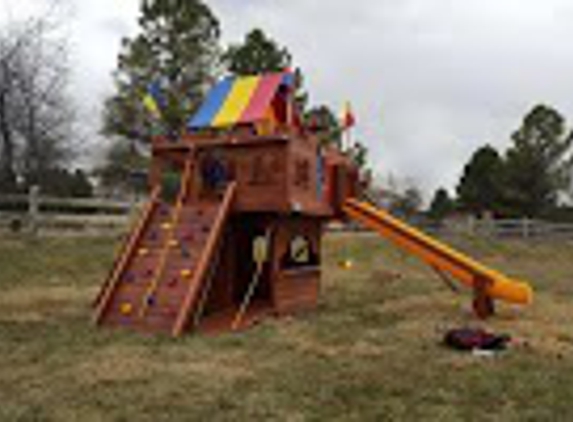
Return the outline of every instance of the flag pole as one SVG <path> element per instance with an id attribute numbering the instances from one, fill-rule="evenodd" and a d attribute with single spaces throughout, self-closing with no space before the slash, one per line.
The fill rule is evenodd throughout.
<path id="1" fill-rule="evenodd" d="M 355 122 L 354 117 L 352 113 L 351 107 L 349 102 L 347 101 L 344 108 L 343 112 L 342 121 L 342 126 L 343 132 L 347 132 L 342 134 L 341 144 L 341 148 L 342 152 L 349 152 L 352 146 L 352 135 L 351 131 L 353 126 Z M 343 145 L 346 143 L 348 145 Z"/>

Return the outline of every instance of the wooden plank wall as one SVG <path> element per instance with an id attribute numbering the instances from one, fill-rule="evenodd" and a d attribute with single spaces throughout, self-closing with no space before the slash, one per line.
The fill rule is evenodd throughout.
<path id="1" fill-rule="evenodd" d="M 200 161 L 209 154 L 221 161 L 226 168 L 230 178 L 237 181 L 237 194 L 234 208 L 235 212 L 253 211 L 262 212 L 271 210 L 288 211 L 288 199 L 286 193 L 286 156 L 287 148 L 285 143 L 270 142 L 258 144 L 221 146 L 210 151 L 206 150 L 199 153 L 199 163 L 196 167 L 196 178 L 201 181 L 201 166 Z"/>
<path id="2" fill-rule="evenodd" d="M 272 286 L 273 290 L 272 294 L 275 311 L 279 314 L 289 313 L 314 308 L 317 303 L 319 292 L 320 274 L 320 257 L 322 221 L 316 218 L 294 216 L 281 219 L 278 232 L 276 236 L 273 254 L 274 274 Z M 298 235 L 302 235 L 310 241 L 311 248 L 318 258 L 317 265 L 305 267 L 285 269 L 281 267 L 284 255 L 289 253 L 290 241 Z"/>

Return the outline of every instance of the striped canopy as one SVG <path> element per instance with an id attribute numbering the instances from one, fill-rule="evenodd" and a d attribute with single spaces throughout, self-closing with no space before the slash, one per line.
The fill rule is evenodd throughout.
<path id="1" fill-rule="evenodd" d="M 294 76 L 291 72 L 282 72 L 253 76 L 235 77 L 231 76 L 223 79 L 212 88 L 204 102 L 195 115 L 191 117 L 187 125 L 190 130 L 194 130 L 202 128 L 217 128 L 229 126 L 241 123 L 249 123 L 264 120 L 268 115 L 268 111 L 281 86 L 293 86 Z"/>

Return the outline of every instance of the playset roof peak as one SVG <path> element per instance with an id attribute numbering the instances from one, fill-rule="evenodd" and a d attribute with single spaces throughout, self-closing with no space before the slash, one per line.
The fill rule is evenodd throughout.
<path id="1" fill-rule="evenodd" d="M 187 125 L 189 130 L 193 131 L 205 128 L 220 128 L 247 123 L 253 123 L 274 117 L 275 108 L 273 104 L 283 109 L 287 96 L 294 84 L 295 77 L 291 71 L 282 71 L 284 72 L 269 73 L 257 75 L 239 76 L 228 76 L 222 79 L 212 87 L 198 111 L 190 118 Z"/>

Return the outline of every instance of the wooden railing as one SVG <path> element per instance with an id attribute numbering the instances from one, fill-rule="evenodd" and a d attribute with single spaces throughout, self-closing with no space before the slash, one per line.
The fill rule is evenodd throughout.
<path id="1" fill-rule="evenodd" d="M 120 249 L 118 257 L 111 274 L 104 284 L 96 301 L 96 311 L 94 317 L 94 321 L 97 325 L 103 316 L 106 307 L 116 286 L 119 281 L 121 275 L 125 270 L 134 251 L 136 246 L 140 240 L 159 200 L 160 190 L 157 186 L 153 191 L 150 199 L 142 214 L 127 240 L 124 247 Z"/>

